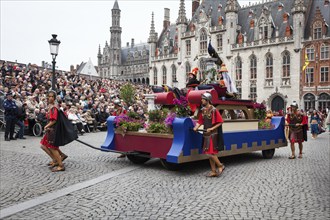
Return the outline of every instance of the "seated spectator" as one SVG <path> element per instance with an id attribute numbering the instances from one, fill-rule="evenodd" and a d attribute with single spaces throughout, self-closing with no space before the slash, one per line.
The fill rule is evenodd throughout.
<path id="1" fill-rule="evenodd" d="M 92 117 L 92 115 L 91 110 L 87 110 L 86 112 L 82 114 L 82 117 L 86 120 L 87 124 L 88 128 L 89 126 L 89 131 L 91 126 L 93 128 L 93 132 L 100 131 L 97 129 L 98 123 L 94 117 Z"/>
<path id="2" fill-rule="evenodd" d="M 104 108 L 102 108 L 100 109 L 99 120 L 101 127 L 104 127 L 106 124 L 107 118 L 110 116 L 108 108 L 105 112 Z"/>
<path id="3" fill-rule="evenodd" d="M 40 123 L 42 126 L 43 127 L 47 124 L 47 120 L 46 111 L 43 107 L 42 110 L 41 108 L 39 112 L 39 108 L 37 111 L 36 109 L 36 121 Z"/>
<path id="4" fill-rule="evenodd" d="M 68 111 L 68 119 L 71 121 L 73 125 L 75 125 L 79 133 L 82 135 L 85 133 L 83 122 L 80 120 L 76 112 L 77 111 L 75 107 L 71 107 Z"/>

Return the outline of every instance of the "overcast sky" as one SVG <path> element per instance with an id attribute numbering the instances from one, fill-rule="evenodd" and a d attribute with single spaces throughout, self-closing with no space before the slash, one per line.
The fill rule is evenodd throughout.
<path id="1" fill-rule="evenodd" d="M 51 34 L 58 34 L 57 39 L 61 41 L 58 57 L 56 59 L 57 65 L 60 69 L 69 70 L 71 64 L 75 65 L 83 62 L 87 62 L 90 57 L 94 65 L 97 65 L 97 55 L 99 44 L 101 45 L 101 50 L 110 38 L 111 13 L 115 0 L 109 0 L 97 1 L 79 0 L 62 1 L 56 0 L 51 1 L 45 0 L 36 0 L 32 1 L 28 0 L 0 0 L 1 17 L 0 54 L 0 59 L 5 60 L 16 61 L 22 63 L 33 63 L 41 65 L 42 60 L 51 63 L 51 58 L 48 41 L 52 38 Z M 143 42 L 147 42 L 150 30 L 152 11 L 155 15 L 155 20 L 156 32 L 161 33 L 164 17 L 164 8 L 170 8 L 170 19 L 171 23 L 175 22 L 178 16 L 180 0 L 146 0 L 142 1 L 138 0 L 118 0 L 119 7 L 121 11 L 122 46 L 124 46 L 134 38 L 136 44 Z M 186 0 L 186 10 L 187 18 L 191 19 L 191 0 Z M 241 5 L 246 5 L 257 0 L 239 0 Z"/>

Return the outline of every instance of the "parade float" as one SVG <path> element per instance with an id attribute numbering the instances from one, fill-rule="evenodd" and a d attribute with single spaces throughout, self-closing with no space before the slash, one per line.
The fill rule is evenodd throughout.
<path id="1" fill-rule="evenodd" d="M 128 159 L 134 163 L 140 164 L 145 162 L 152 158 L 159 158 L 163 166 L 168 169 L 177 169 L 179 164 L 195 161 L 207 159 L 207 155 L 202 153 L 202 144 L 203 142 L 202 133 L 192 131 L 195 122 L 193 117 L 175 117 L 171 126 L 172 134 L 164 133 L 148 133 L 144 130 L 128 131 L 120 131 L 116 125 L 116 121 L 117 117 L 110 116 L 107 121 L 108 130 L 106 139 L 100 148 L 106 151 L 112 151 L 126 154 Z M 200 105 L 201 101 L 201 94 L 208 92 L 212 94 L 212 104 L 222 113 L 224 120 L 223 126 L 224 150 L 219 152 L 218 156 L 221 157 L 240 154 L 257 151 L 261 151 L 264 158 L 269 159 L 273 157 L 276 148 L 287 146 L 284 130 L 284 117 L 272 117 L 271 122 L 272 126 L 265 129 L 258 128 L 259 119 L 256 118 L 256 113 L 259 109 L 260 105 L 249 100 L 231 99 L 223 99 L 221 92 L 213 88 L 212 89 L 191 91 L 187 96 L 189 103 Z M 150 94 L 156 104 L 167 106 L 175 106 L 175 95 L 172 91 Z M 237 117 L 236 111 L 239 110 L 244 114 L 243 118 Z"/>
<path id="2" fill-rule="evenodd" d="M 154 109 L 155 105 L 170 109 L 182 107 L 182 103 L 178 99 L 185 97 L 189 104 L 195 106 L 198 112 L 201 104 L 201 95 L 208 91 L 212 96 L 212 104 L 218 109 L 224 120 L 222 127 L 224 143 L 224 149 L 218 153 L 219 157 L 241 154 L 258 151 L 261 151 L 264 158 L 269 159 L 273 157 L 276 148 L 287 146 L 287 142 L 284 131 L 285 122 L 283 117 L 271 117 L 271 126 L 261 127 L 259 126 L 261 118 L 257 116 L 260 111 L 265 111 L 265 107 L 261 104 L 256 103 L 251 100 L 243 100 L 228 94 L 228 88 L 215 83 L 213 78 L 215 71 L 210 75 L 205 76 L 204 84 L 187 92 L 186 94 L 180 94 L 177 89 L 165 89 L 157 91 L 153 94 L 145 95 L 148 102 L 148 109 Z M 171 133 L 149 133 L 142 129 L 137 129 L 134 131 L 125 129 L 131 126 L 126 124 L 124 131 L 118 128 L 118 117 L 110 116 L 107 120 L 108 131 L 106 139 L 101 147 L 102 150 L 126 154 L 128 159 L 134 163 L 140 164 L 145 162 L 152 158 L 159 158 L 164 167 L 171 170 L 177 169 L 179 165 L 184 163 L 201 160 L 208 159 L 207 155 L 203 154 L 202 150 L 203 138 L 202 132 L 195 132 L 193 129 L 197 114 L 184 117 L 180 114 L 171 121 Z M 221 65 L 222 62 L 215 52 L 209 51 L 212 58 L 203 60 L 209 66 L 214 68 L 214 64 Z M 159 123 L 153 127 L 162 130 Z M 241 112 L 241 117 L 237 116 L 237 112 Z"/>

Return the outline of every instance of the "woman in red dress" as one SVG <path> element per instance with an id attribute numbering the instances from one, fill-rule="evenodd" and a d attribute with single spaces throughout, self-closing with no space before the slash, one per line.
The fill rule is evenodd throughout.
<path id="1" fill-rule="evenodd" d="M 47 116 L 48 120 L 49 120 L 47 124 L 44 128 L 46 132 L 40 143 L 42 145 L 41 147 L 52 159 L 52 160 L 48 165 L 52 167 L 53 167 L 52 172 L 64 171 L 65 169 L 64 165 L 63 165 L 62 161 L 68 157 L 60 151 L 58 146 L 55 146 L 49 143 L 47 136 L 47 131 L 50 129 L 55 129 L 55 125 L 57 120 L 58 110 L 55 105 L 56 94 L 53 90 L 48 93 L 48 112 Z"/>
<path id="2" fill-rule="evenodd" d="M 203 135 L 204 138 L 203 143 L 203 152 L 208 155 L 209 155 L 209 159 L 211 168 L 211 172 L 206 176 L 211 177 L 215 177 L 221 175 L 226 167 L 219 160 L 217 155 L 220 148 L 218 139 L 218 135 L 223 135 L 218 133 L 218 128 L 223 124 L 223 120 L 219 112 L 211 103 L 212 98 L 211 94 L 206 92 L 202 96 L 202 103 L 203 107 L 199 115 L 199 119 L 194 129 L 195 132 L 202 125 L 204 125 L 204 129 L 205 131 Z"/>

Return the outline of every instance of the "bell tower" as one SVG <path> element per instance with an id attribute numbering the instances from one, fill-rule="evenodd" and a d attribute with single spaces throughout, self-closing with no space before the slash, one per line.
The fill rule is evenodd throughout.
<path id="1" fill-rule="evenodd" d="M 121 37 L 122 29 L 120 26 L 120 21 L 121 11 L 119 8 L 118 1 L 116 0 L 113 7 L 112 12 L 112 25 L 110 28 L 110 78 L 116 77 L 119 73 L 119 65 L 121 65 Z"/>

